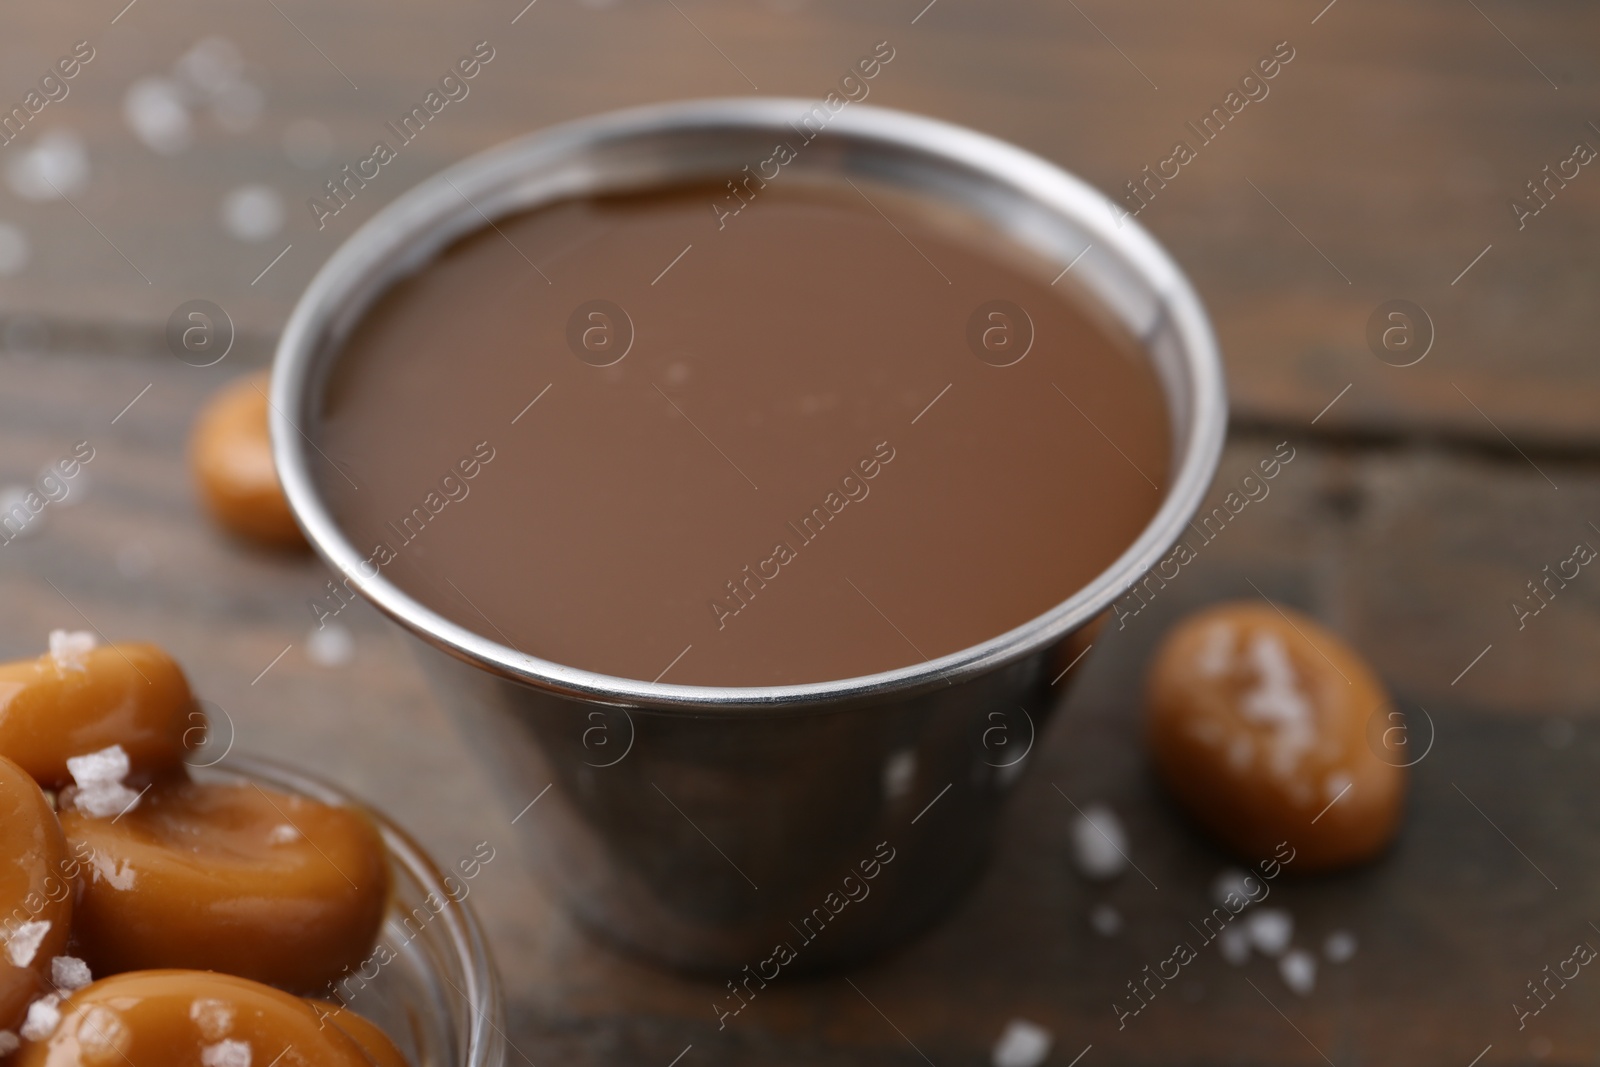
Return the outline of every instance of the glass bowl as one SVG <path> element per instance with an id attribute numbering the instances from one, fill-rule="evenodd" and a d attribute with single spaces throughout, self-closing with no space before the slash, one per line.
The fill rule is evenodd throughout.
<path id="1" fill-rule="evenodd" d="M 415 1067 L 503 1067 L 506 1056 L 503 995 L 481 926 L 465 899 L 455 901 L 444 873 L 408 834 L 356 798 L 326 782 L 262 757 L 233 754 L 222 764 L 193 772 L 198 781 L 253 784 L 368 813 L 380 833 L 388 854 L 393 890 L 377 945 L 361 967 L 348 973 L 336 986 L 346 1006 L 384 1029 Z"/>

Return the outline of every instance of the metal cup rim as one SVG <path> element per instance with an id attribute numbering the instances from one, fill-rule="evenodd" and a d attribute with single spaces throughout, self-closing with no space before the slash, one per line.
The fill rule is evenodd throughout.
<path id="1" fill-rule="evenodd" d="M 366 575 L 363 556 L 339 528 L 320 497 L 310 470 L 319 457 L 304 432 L 321 374 L 334 355 L 325 339 L 373 276 L 421 266 L 443 242 L 441 223 L 516 183 L 519 173 L 550 168 L 598 146 L 667 135 L 790 130 L 796 117 L 823 103 L 799 98 L 722 98 L 649 105 L 583 118 L 531 133 L 479 153 L 427 179 L 381 209 L 341 244 L 302 293 L 280 339 L 274 363 L 269 419 L 276 466 L 292 511 L 317 553 L 373 605 L 430 645 L 498 676 L 573 699 L 660 712 L 770 714 L 828 710 L 929 691 L 992 671 L 1058 642 L 1102 613 L 1169 551 L 1199 506 L 1220 458 L 1228 416 L 1219 348 L 1200 298 L 1173 259 L 1145 229 L 1104 195 L 1056 164 L 1000 139 L 937 119 L 870 105 L 853 104 L 832 116 L 826 132 L 849 143 L 909 151 L 954 168 L 989 177 L 1089 234 L 1096 246 L 1112 252 L 1147 286 L 1178 339 L 1186 382 L 1176 467 L 1161 506 L 1134 542 L 1102 573 L 1047 612 L 976 645 L 929 661 L 871 675 L 796 685 L 728 687 L 660 683 L 601 674 L 528 655 L 467 629 L 424 606 L 380 574 Z M 562 179 L 581 195 L 582 166 Z"/>

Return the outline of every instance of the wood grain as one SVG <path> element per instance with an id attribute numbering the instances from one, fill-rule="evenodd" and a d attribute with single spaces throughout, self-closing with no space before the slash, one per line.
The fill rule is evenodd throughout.
<path id="1" fill-rule="evenodd" d="M 270 341 L 316 267 L 376 208 L 443 166 L 519 133 L 620 106 L 674 98 L 751 93 L 820 96 L 877 40 L 892 41 L 897 59 L 874 84 L 870 102 L 936 115 L 1008 138 L 1072 169 L 1114 195 L 1186 137 L 1199 152 L 1139 215 L 1192 275 L 1213 314 L 1228 361 L 1235 411 L 1251 420 L 1304 426 L 1349 385 L 1318 427 L 1348 433 L 1479 440 L 1506 449 L 1575 449 L 1595 443 L 1600 370 L 1588 354 L 1595 327 L 1600 178 L 1586 167 L 1520 230 L 1508 204 L 1544 166 L 1565 159 L 1578 139 L 1600 147 L 1600 81 L 1594 49 L 1600 10 L 1574 1 L 1533 6 L 1429 0 L 1397 8 L 1362 0 L 1180 4 L 902 2 L 551 0 L 425 5 L 141 2 L 123 12 L 121 0 L 8 10 L 0 46 L 5 93 L 16 100 L 74 40 L 90 39 L 98 56 L 0 157 L 7 166 L 50 131 L 75 130 L 89 147 L 90 183 L 73 202 L 30 203 L 0 192 L 0 218 L 23 228 L 33 248 L 29 269 L 0 288 L 0 317 L 12 348 L 159 331 L 174 307 L 197 296 L 222 303 L 245 333 Z M 187 151 L 160 156 L 135 139 L 121 113 L 134 80 L 167 71 L 194 43 L 214 35 L 236 43 L 266 106 L 253 129 L 232 134 L 202 112 Z M 349 207 L 319 231 L 306 204 L 341 165 L 366 156 L 388 122 L 418 100 L 449 64 L 484 39 L 498 57 Z M 1424 362 L 1401 370 L 1376 360 L 1364 340 L 1368 315 L 1388 298 L 1414 299 L 1430 313 L 1438 339 Z M 228 236 L 217 219 L 226 193 L 248 183 L 272 187 L 289 209 L 284 231 L 251 244 Z M 1287 41 L 1296 56 L 1209 146 L 1187 132 L 1276 44 Z M 320 121 L 332 137 L 328 160 L 300 170 L 281 147 L 290 122 Z"/>
<path id="2" fill-rule="evenodd" d="M 1332 447 L 1302 438 L 1267 499 L 1252 504 L 1138 615 L 1104 630 L 1014 799 L 990 873 L 951 919 L 900 952 L 845 975 L 776 983 L 722 1031 L 711 1006 L 721 986 L 654 971 L 594 941 L 543 895 L 510 821 L 531 798 L 491 790 L 431 697 L 397 630 L 365 607 L 342 613 L 356 652 L 346 666 L 319 667 L 307 653 L 313 618 L 305 603 L 327 577 L 311 556 L 267 556 L 227 540 L 202 521 L 186 471 L 183 445 L 200 402 L 253 362 L 242 357 L 199 371 L 160 353 L 68 354 L 0 361 L 0 488 L 23 483 L 80 439 L 97 450 L 71 502 L 47 507 L 35 532 L 0 548 L 0 657 L 36 655 L 49 628 L 95 626 L 112 638 L 155 639 L 180 657 L 200 694 L 227 714 L 239 749 L 280 756 L 335 778 L 397 818 L 447 863 L 489 840 L 498 852 L 473 889 L 510 991 L 513 1042 L 530 1063 L 667 1063 L 691 1044 L 683 1063 L 983 1063 L 1007 1020 L 1027 1017 L 1056 1035 L 1052 1063 L 1065 1064 L 1092 1043 L 1084 1062 L 1264 1064 L 1417 1061 L 1465 1064 L 1492 1043 L 1481 1064 L 1589 1062 L 1600 1035 L 1582 980 L 1519 1033 L 1510 1004 L 1579 940 L 1595 938 L 1588 903 L 1600 889 L 1600 816 L 1590 783 L 1600 748 L 1600 687 L 1586 654 L 1600 625 L 1600 585 L 1586 572 L 1519 633 L 1505 601 L 1600 513 L 1600 464 L 1567 460 L 1543 465 L 1558 491 L 1526 462 L 1416 448 Z M 1298 944 L 1316 950 L 1332 930 L 1353 931 L 1361 947 L 1348 965 L 1322 964 L 1314 994 L 1297 998 L 1263 957 L 1235 969 L 1209 949 L 1122 1030 L 1111 1005 L 1209 909 L 1210 882 L 1229 862 L 1192 833 L 1149 776 L 1138 737 L 1141 671 L 1162 631 L 1184 612 L 1225 598 L 1264 596 L 1313 612 L 1370 656 L 1419 730 L 1426 707 L 1436 733 L 1432 751 L 1415 769 L 1403 836 L 1381 863 L 1345 876 L 1278 883 L 1273 902 L 1292 910 Z M 1070 865 L 1071 808 L 1108 802 L 1126 823 L 1137 867 L 1106 887 L 1085 882 Z M 1242 434 L 1228 447 L 1213 497 L 1283 439 Z M 1087 914 L 1098 903 L 1116 908 L 1125 927 L 1111 939 L 1091 931 Z M 1486 643 L 1495 648 L 1454 685 L 1458 673 Z"/>
<path id="3" fill-rule="evenodd" d="M 0 548 L 0 657 L 36 655 L 49 628 L 86 626 L 169 646 L 247 750 L 284 757 L 336 778 L 389 812 L 447 862 L 487 839 L 499 852 L 473 892 L 511 990 L 513 1063 L 728 1063 L 981 1063 L 1009 1018 L 1029 1018 L 1055 1034 L 1050 1063 L 1174 1063 L 1474 1062 L 1592 1062 L 1600 1037 L 1587 975 L 1520 1031 L 1510 1004 L 1592 930 L 1600 860 L 1591 770 L 1600 754 L 1600 678 L 1591 667 L 1600 627 L 1600 577 L 1584 572 L 1522 626 L 1512 604 L 1580 539 L 1600 545 L 1600 367 L 1593 359 L 1600 175 L 1587 166 L 1519 231 L 1507 202 L 1578 139 L 1600 146 L 1596 7 L 1585 4 L 1227 0 L 1209 5 L 871 0 L 542 1 L 411 5 L 100 0 L 14 7 L 0 15 L 0 100 L 16 100 L 76 39 L 91 39 L 98 57 L 0 158 L 1 173 L 49 131 L 75 131 L 88 146 L 90 182 L 72 202 L 33 203 L 0 188 L 0 219 L 22 229 L 32 249 L 25 272 L 0 280 L 0 494 L 86 439 L 97 451 L 70 500 L 50 505 L 34 533 Z M 323 668 L 309 656 L 310 598 L 327 576 L 310 556 L 266 556 L 227 540 L 202 522 L 184 465 L 185 435 L 204 396 L 263 361 L 296 296 L 333 248 L 378 207 L 439 168 L 519 133 L 615 107 L 698 95 L 824 93 L 854 59 L 885 38 L 898 49 L 870 101 L 932 114 L 1010 138 L 1113 192 L 1157 160 L 1277 42 L 1290 41 L 1296 58 L 1138 215 L 1188 270 L 1211 310 L 1228 362 L 1236 431 L 1212 495 L 1287 438 L 1298 452 L 1281 477 L 1140 614 L 1106 628 L 1018 792 L 989 875 L 955 916 L 903 951 L 847 975 L 777 984 L 723 1031 L 710 1005 L 721 987 L 654 971 L 595 942 L 542 894 L 510 820 L 531 798 L 499 795 L 480 777 L 391 625 L 359 605 L 341 615 L 356 648 L 350 664 Z M 1405 831 L 1391 855 L 1365 871 L 1278 888 L 1305 947 L 1342 928 L 1361 942 L 1350 964 L 1323 964 L 1312 996 L 1295 997 L 1264 958 L 1235 969 L 1208 951 L 1122 1031 L 1110 1005 L 1206 911 L 1210 881 L 1227 862 L 1193 834 L 1151 781 L 1137 736 L 1141 669 L 1164 629 L 1185 611 L 1226 598 L 1264 596 L 1311 611 L 1370 657 L 1414 723 L 1432 722 L 1435 746 L 1415 771 Z M 266 106 L 254 128 L 233 134 L 202 114 L 190 149 L 162 157 L 134 138 L 121 114 L 126 90 L 212 35 L 235 42 Z M 479 39 L 497 50 L 478 80 L 321 232 L 304 202 Z M 1071 870 L 1065 794 L 1111 804 L 1128 826 L 1138 874 L 1095 887 Z M 159 335 L 174 306 L 198 296 L 223 304 L 242 334 L 227 361 L 202 371 L 170 358 Z M 1422 304 L 1438 334 L 1423 363 L 1396 369 L 1367 351 L 1366 320 L 1379 303 L 1399 296 Z M 231 238 L 218 221 L 223 196 L 246 183 L 272 187 L 289 208 L 285 230 L 259 243 Z M 297 168 L 281 146 L 290 123 L 309 118 L 328 128 L 329 159 Z M 1124 930 L 1104 939 L 1086 921 L 1096 903 L 1116 907 Z"/>

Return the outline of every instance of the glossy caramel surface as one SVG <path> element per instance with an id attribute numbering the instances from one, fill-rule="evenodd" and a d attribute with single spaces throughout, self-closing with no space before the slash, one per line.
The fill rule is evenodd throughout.
<path id="1" fill-rule="evenodd" d="M 61 1021 L 49 1038 L 25 1043 L 14 1059 L 12 1067 L 245 1067 L 369 1067 L 372 1063 L 358 1043 L 338 1027 L 325 1024 L 310 1004 L 276 989 L 230 975 L 178 970 L 157 970 L 124 974 L 100 980 L 75 993 L 60 1005 Z"/>
<path id="2" fill-rule="evenodd" d="M 377 1067 L 410 1067 L 409 1063 L 390 1037 L 372 1021 L 351 1010 L 330 1002 L 309 999 L 309 1004 L 316 1010 L 325 1022 L 336 1026 L 356 1041 Z"/>
<path id="3" fill-rule="evenodd" d="M 146 777 L 181 767 L 186 731 L 205 725 L 180 667 L 166 652 L 148 643 L 102 645 L 75 655 L 46 655 L 33 659 L 0 664 L 0 755 L 17 763 L 45 788 L 58 789 L 73 782 L 66 760 L 120 744 L 131 761 L 131 778 Z"/>
<path id="4" fill-rule="evenodd" d="M 97 974 L 155 967 L 215 969 L 303 992 L 316 992 L 362 961 L 375 940 L 389 896 L 390 878 L 382 842 L 373 824 L 360 812 L 247 785 L 197 783 L 178 779 L 157 784 L 135 809 L 113 820 L 64 811 L 60 818 L 69 843 L 94 857 L 84 880 L 77 927 L 82 954 Z"/>
<path id="5" fill-rule="evenodd" d="M 190 443 L 190 464 L 202 500 L 209 514 L 220 526 L 241 537 L 273 547 L 304 547 L 305 542 L 291 514 L 275 471 L 268 428 L 268 378 L 265 373 L 249 376 L 224 388 L 207 403 L 196 423 Z"/>
<path id="6" fill-rule="evenodd" d="M 0 757 L 0 1030 L 15 1030 L 21 1022 L 31 999 L 48 991 L 51 958 L 66 952 L 72 914 L 74 863 L 70 860 L 66 841 L 48 802 L 31 777 L 12 761 Z M 41 938 L 38 923 L 48 924 Z"/>
<path id="7" fill-rule="evenodd" d="M 1283 841 L 1295 849 L 1294 873 L 1338 868 L 1372 858 L 1389 842 L 1398 826 L 1405 785 L 1405 752 L 1382 748 L 1383 732 L 1396 720 L 1387 693 L 1366 661 L 1340 638 L 1305 615 L 1264 603 L 1221 604 L 1183 620 L 1165 639 L 1152 664 L 1149 681 L 1148 734 L 1153 759 L 1167 787 L 1205 830 L 1248 863 L 1265 861 Z"/>

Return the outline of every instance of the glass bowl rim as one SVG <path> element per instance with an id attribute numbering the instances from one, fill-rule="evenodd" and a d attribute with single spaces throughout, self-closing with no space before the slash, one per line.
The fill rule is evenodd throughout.
<path id="1" fill-rule="evenodd" d="M 466 1001 L 471 1012 L 464 1035 L 462 1067 L 499 1067 L 503 1062 L 505 1008 L 501 983 L 479 919 L 465 900 L 454 901 L 445 884 L 443 871 L 413 837 L 372 805 L 342 787 L 274 758 L 244 753 L 230 753 L 225 761 L 205 767 L 193 767 L 200 779 L 231 779 L 255 782 L 327 804 L 360 810 L 374 822 L 388 854 L 423 890 L 453 904 L 438 914 L 452 957 L 458 965 L 466 987 L 455 989 Z"/>

